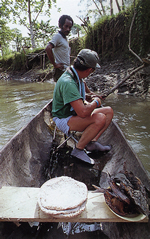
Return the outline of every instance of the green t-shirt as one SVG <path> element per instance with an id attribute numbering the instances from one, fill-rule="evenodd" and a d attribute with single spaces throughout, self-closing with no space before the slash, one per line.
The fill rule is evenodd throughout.
<path id="1" fill-rule="evenodd" d="M 71 107 L 70 102 L 74 101 L 78 99 L 83 99 L 79 91 L 77 82 L 76 82 L 70 74 L 66 71 L 59 79 L 57 82 L 54 90 L 52 108 L 52 113 L 53 117 L 63 118 L 67 118 L 68 116 L 72 115 L 72 112 L 70 111 Z"/>

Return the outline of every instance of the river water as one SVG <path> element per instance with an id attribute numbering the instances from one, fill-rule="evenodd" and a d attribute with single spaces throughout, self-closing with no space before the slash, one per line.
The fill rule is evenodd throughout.
<path id="1" fill-rule="evenodd" d="M 43 83 L 14 81 L 10 80 L 6 81 L 0 80 L 0 149 L 5 145 L 7 141 L 11 139 L 17 131 L 28 123 L 49 101 L 52 97 L 54 86 L 53 82 L 49 81 Z M 142 162 L 146 170 L 150 173 L 150 129 L 149 125 L 150 115 L 150 99 L 144 100 L 132 96 L 111 94 L 105 101 L 102 105 L 109 105 L 113 108 L 114 112 L 114 120 L 117 122 L 124 134 L 130 144 Z"/>

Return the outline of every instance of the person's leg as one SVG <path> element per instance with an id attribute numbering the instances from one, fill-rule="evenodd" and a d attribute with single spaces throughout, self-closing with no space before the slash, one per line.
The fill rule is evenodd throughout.
<path id="1" fill-rule="evenodd" d="M 105 115 L 106 116 L 106 120 L 105 125 L 102 129 L 96 136 L 93 140 L 93 141 L 97 141 L 98 139 L 101 135 L 108 127 L 112 120 L 113 116 L 113 112 L 112 108 L 108 106 L 109 107 L 104 107 L 95 109 L 94 112 L 95 113 L 101 113 Z"/>
<path id="2" fill-rule="evenodd" d="M 54 69 L 53 78 L 56 83 L 60 77 L 64 72 L 65 71 L 60 70 L 62 69 L 56 68 Z"/>
<path id="3" fill-rule="evenodd" d="M 71 155 L 80 159 L 88 163 L 93 164 L 94 164 L 94 160 L 89 157 L 85 152 L 84 149 L 85 147 L 98 133 L 105 125 L 106 117 L 104 114 L 98 113 L 96 114 L 94 114 L 89 117 L 83 118 L 77 117 L 79 116 L 74 116 L 69 119 L 68 124 L 70 128 L 70 131 L 76 131 L 83 132 L 82 135 L 75 148 L 72 150 Z"/>
<path id="4" fill-rule="evenodd" d="M 105 125 L 101 131 L 97 134 L 95 138 L 86 145 L 86 150 L 91 151 L 108 151 L 112 148 L 111 147 L 110 145 L 103 145 L 98 142 L 97 141 L 100 136 L 108 127 L 112 120 L 113 116 L 113 111 L 111 107 L 105 107 L 96 109 L 95 110 L 94 112 L 100 112 L 106 115 L 106 121 Z"/>
<path id="5" fill-rule="evenodd" d="M 105 114 L 99 113 L 94 114 L 94 113 L 90 116 L 85 118 L 81 118 L 77 116 L 73 116 L 68 122 L 68 124 L 71 132 L 72 131 L 76 131 L 83 132 L 83 133 L 79 141 L 76 146 L 79 149 L 84 149 L 86 145 L 98 135 L 100 131 L 102 131 L 106 124 L 106 118 Z"/>
<path id="6" fill-rule="evenodd" d="M 68 116 L 70 117 L 59 119 L 58 117 L 54 117 L 53 120 L 56 124 L 58 129 L 65 133 L 68 136 L 70 130 L 69 128 L 68 121 L 74 116 Z M 82 150 L 78 149 L 76 147 L 72 150 L 71 155 L 85 162 L 93 165 L 94 164 L 94 160 L 89 157 L 85 152 L 82 148 Z"/>
<path id="7" fill-rule="evenodd" d="M 70 126 L 70 131 L 74 130 L 76 131 L 83 132 L 83 133 L 77 145 L 76 146 L 77 148 L 82 149 L 86 146 L 87 150 L 91 151 L 92 150 L 97 150 L 104 151 L 109 150 L 112 148 L 109 146 L 104 146 L 97 142 L 96 142 L 100 136 L 107 128 L 111 122 L 113 117 L 113 111 L 111 107 L 102 107 L 104 108 L 99 108 L 95 109 L 92 115 L 88 117 L 85 118 L 81 118 L 77 116 L 71 118 L 68 122 L 69 128 Z"/>

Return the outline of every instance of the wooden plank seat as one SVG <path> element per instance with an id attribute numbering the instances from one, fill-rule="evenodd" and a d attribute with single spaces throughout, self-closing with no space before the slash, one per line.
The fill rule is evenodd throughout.
<path id="1" fill-rule="evenodd" d="M 0 221 L 10 221 L 17 222 L 15 221 L 28 222 L 84 222 L 129 222 L 121 218 L 112 213 L 106 204 L 103 193 L 95 193 L 91 191 L 88 192 L 88 198 L 85 211 L 78 216 L 73 218 L 67 219 L 57 219 L 43 213 L 40 209 L 37 202 L 39 192 L 39 188 L 27 187 L 17 187 L 3 186 L 0 190 Z M 148 222 L 148 218 L 143 215 L 140 220 L 143 222 Z M 136 218 L 135 222 L 138 220 Z"/>

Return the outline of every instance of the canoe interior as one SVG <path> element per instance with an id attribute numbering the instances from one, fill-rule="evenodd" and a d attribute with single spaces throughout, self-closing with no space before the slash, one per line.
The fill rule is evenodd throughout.
<path id="1" fill-rule="evenodd" d="M 0 186 L 35 187 L 39 187 L 47 180 L 46 170 L 49 166 L 50 162 L 50 155 L 53 145 L 53 138 L 54 124 L 51 119 L 51 115 L 52 101 L 50 101 L 40 112 L 3 147 L 0 153 Z M 138 177 L 139 177 L 149 191 L 150 191 L 150 180 L 141 162 L 131 148 L 117 124 L 113 121 L 108 129 L 103 134 L 99 140 L 102 144 L 107 144 L 112 145 L 111 151 L 104 155 L 92 155 L 96 162 L 93 168 L 95 176 L 99 179 L 99 177 L 101 186 L 106 187 L 105 173 L 113 174 L 122 170 L 125 166 L 127 171 L 131 171 Z M 85 164 L 74 161 L 74 170 L 69 169 L 68 177 L 69 175 L 83 182 L 83 172 L 90 169 Z M 59 174 L 66 175 L 66 172 L 65 158 L 61 158 L 60 168 L 62 165 L 63 171 Z M 57 143 L 63 140 L 63 135 L 61 132 L 57 132 L 56 139 Z M 77 165 L 80 165 L 81 171 L 79 179 Z M 85 172 L 84 176 L 87 174 L 87 180 L 89 175 Z M 95 183 L 91 179 L 90 183 Z M 73 164 L 70 162 L 69 167 Z M 90 173 L 91 175 L 92 169 L 91 168 Z M 57 174 L 56 176 L 61 176 Z"/>

